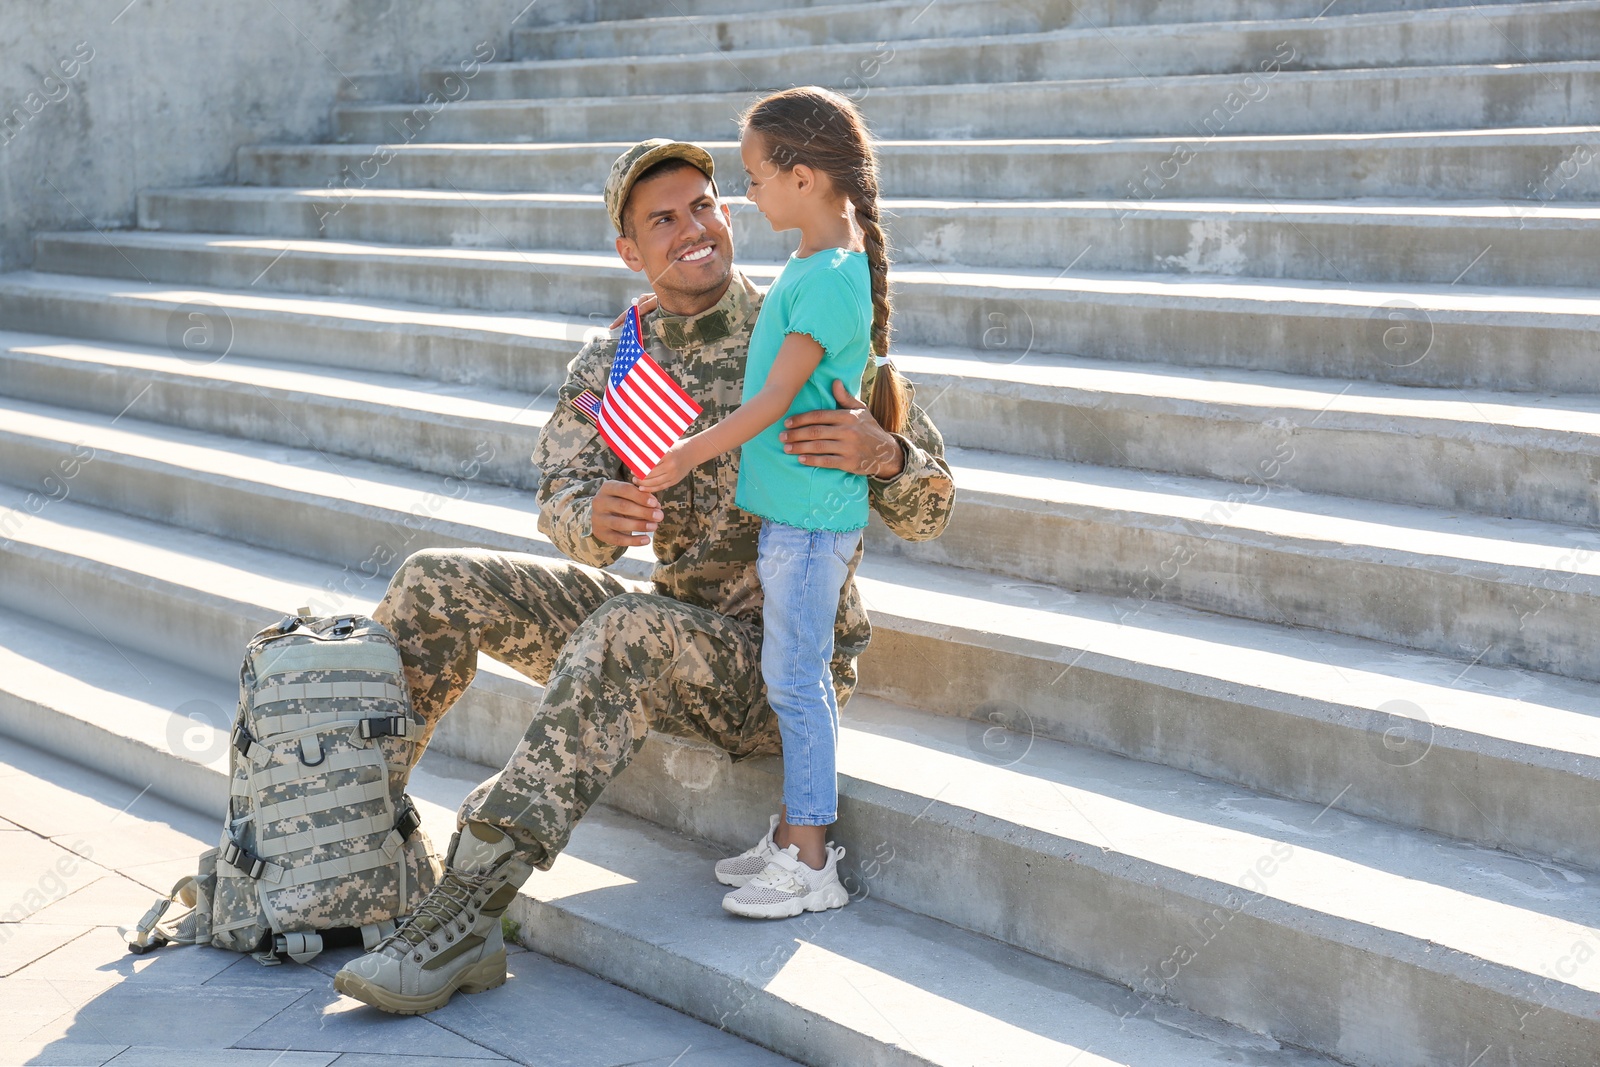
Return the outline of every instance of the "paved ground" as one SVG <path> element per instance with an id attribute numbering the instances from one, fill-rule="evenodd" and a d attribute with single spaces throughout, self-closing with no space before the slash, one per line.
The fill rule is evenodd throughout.
<path id="1" fill-rule="evenodd" d="M 116 927 L 135 923 L 159 893 L 193 867 L 194 857 L 214 840 L 216 823 L 113 780 L 10 741 L 0 741 L 0 1067 L 26 1064 L 179 1067 L 364 1067 L 390 1063 L 408 1067 L 462 1067 L 509 1062 L 567 1067 L 768 1067 L 792 1062 L 535 952 L 513 949 L 510 981 L 498 990 L 456 1000 L 428 1017 L 394 1019 L 334 993 L 329 978 L 356 950 L 331 951 L 308 966 L 263 967 L 252 959 L 210 948 L 168 948 L 142 957 L 127 954 Z"/>

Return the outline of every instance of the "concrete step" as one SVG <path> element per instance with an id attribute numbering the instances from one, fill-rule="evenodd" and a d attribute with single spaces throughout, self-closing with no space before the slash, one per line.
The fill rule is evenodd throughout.
<path id="1" fill-rule="evenodd" d="M 1065 250 L 1066 270 L 1009 271 L 902 264 L 892 275 L 896 335 L 902 345 L 977 349 L 1018 360 L 1037 353 L 1247 369 L 1414 385 L 1562 392 L 1600 392 L 1600 367 L 1592 358 L 1592 339 L 1600 304 L 1593 290 L 1455 285 L 1337 283 L 1075 271 Z M 125 231 L 105 234 L 41 234 L 36 239 L 36 269 L 171 284 L 270 291 L 579 316 L 606 323 L 642 289 L 642 282 L 611 253 L 451 249 L 234 236 Z M 745 262 L 742 269 L 760 286 L 771 282 L 775 265 Z"/>
<path id="2" fill-rule="evenodd" d="M 0 402 L 0 430 L 9 451 L 0 464 L 0 480 L 51 501 L 79 500 L 261 547 L 278 548 L 340 565 L 360 579 L 387 572 L 413 550 L 434 545 L 484 545 L 510 551 L 550 554 L 553 550 L 536 529 L 538 512 L 531 495 L 480 478 L 470 455 L 459 470 L 444 476 L 338 455 L 307 442 L 297 449 L 120 417 L 109 419 L 61 408 L 7 399 Z M 19 526 L 47 505 L 24 498 L 6 512 L 10 526 Z M 617 567 L 638 577 L 648 575 L 649 555 L 637 551 Z M 302 527 L 298 534 L 282 529 L 286 521 Z"/>
<path id="3" fill-rule="evenodd" d="M 1068 1058 L 1102 1067 L 1113 1065 L 1254 1063 L 1274 1067 L 1315 1067 L 1332 1062 L 1138 994 L 1121 986 L 864 896 L 842 911 L 807 921 L 797 949 L 795 924 L 739 924 L 721 912 L 709 866 L 722 852 L 603 805 L 591 811 L 552 870 L 534 875 L 513 910 L 525 943 L 727 1030 L 814 1063 L 997 1065 Z M 214 817 L 226 801 L 226 737 L 200 705 L 215 706 L 216 724 L 224 724 L 229 685 L 136 653 L 127 663 L 80 636 L 24 616 L 0 612 L 0 657 L 8 668 L 0 685 L 0 727 L 68 760 L 108 773 Z M 444 756 L 436 743 L 412 774 L 409 788 L 436 846 L 448 840 L 458 802 L 491 768 Z M 765 1053 L 749 1049 L 710 1062 L 768 1063 Z M 469 714 L 464 703 L 449 718 Z"/>
<path id="4" fill-rule="evenodd" d="M 1600 238 L 1600 206 L 1399 200 L 1381 201 L 968 201 L 892 199 L 883 203 L 895 259 L 907 264 L 953 264 L 1013 268 L 1060 266 L 1063 249 L 1084 249 L 1075 269 L 1358 281 L 1450 283 L 1467 272 L 1475 284 L 1600 286 L 1600 264 L 1585 252 Z M 579 194 L 425 192 L 410 190 L 347 191 L 228 186 L 140 193 L 137 223 L 142 229 L 498 249 L 603 249 L 611 228 L 599 197 Z M 782 261 L 798 244 L 794 231 L 776 233 L 746 200 L 732 199 L 736 251 L 741 258 Z"/>
<path id="5" fill-rule="evenodd" d="M 603 330 L 612 318 L 476 312 L 413 305 L 218 288 L 175 288 L 89 276 L 18 272 L 0 275 L 0 321 L 15 329 L 154 346 L 179 357 L 186 365 L 207 368 L 232 354 L 389 373 L 535 394 L 562 383 L 566 366 L 591 330 Z"/>
<path id="6" fill-rule="evenodd" d="M 1246 197 L 1280 199 L 1371 197 L 1511 198 L 1515 204 L 1600 198 L 1600 170 L 1586 165 L 1600 149 L 1600 127 L 1574 126 L 1564 128 L 1242 136 L 1115 137 L 1084 139 L 885 141 L 878 144 L 883 186 L 897 197 L 996 198 L 1121 198 Z M 436 145 L 413 143 L 242 146 L 236 155 L 236 173 L 245 185 L 322 186 L 354 192 L 370 189 L 461 189 L 599 194 L 611 162 L 630 142 Z M 723 130 L 705 144 L 725 177 L 741 173 L 737 147 Z"/>
<path id="7" fill-rule="evenodd" d="M 1031 33 L 1069 29 L 1098 29 L 1178 23 L 1315 17 L 1329 13 L 1325 0 L 1094 0 L 1064 4 L 1051 0 L 1012 0 L 1001 6 L 979 0 L 948 0 L 931 6 L 923 0 L 881 0 L 871 3 L 795 4 L 775 13 L 767 4 L 745 4 L 743 0 L 698 0 L 712 6 L 673 7 L 664 16 L 661 7 L 632 0 L 601 0 L 588 6 L 581 1 L 570 8 L 556 8 L 552 20 L 565 24 L 548 26 L 527 23 L 513 30 L 513 52 L 520 59 L 550 59 L 576 57 L 629 57 L 645 54 L 717 53 L 752 49 L 848 44 L 866 40 L 898 43 L 916 39 Z M 1338 4 L 1338 15 L 1374 11 L 1425 11 L 1468 4 L 1474 0 L 1345 0 Z"/>
<path id="8" fill-rule="evenodd" d="M 962 497 L 948 528 L 938 540 L 911 545 L 886 536 L 870 540 L 876 551 L 1120 597 L 1153 599 L 1276 624 L 1334 631 L 1481 662 L 1530 668 L 1573 677 L 1600 679 L 1600 658 L 1586 637 L 1600 617 L 1600 536 L 1585 529 L 1277 490 L 1266 478 L 1254 486 L 951 449 L 950 459 Z"/>
<path id="9" fill-rule="evenodd" d="M 1045 1023 L 1087 1025 L 1061 990 L 1075 974 L 966 935 L 929 917 L 952 909 L 975 927 L 1002 925 L 1010 937 L 1039 931 L 1045 956 L 1065 955 L 1130 987 L 1093 998 L 1135 1036 L 1155 1022 L 1171 1041 L 1227 1034 L 1204 1019 L 1175 1017 L 1167 999 L 1210 1002 L 1278 1038 L 1329 1049 L 1347 1063 L 1448 1065 L 1462 1043 L 1512 1044 L 1517 1062 L 1578 1062 L 1595 1025 L 1595 965 L 1572 963 L 1600 916 L 1600 897 L 1580 871 L 1527 861 L 1223 786 L 1192 775 L 1041 741 L 1004 767 L 977 758 L 961 733 L 913 711 L 866 700 L 849 708 L 841 739 L 841 839 L 856 854 L 858 903 L 804 926 L 808 951 L 847 961 L 856 995 L 878 1001 L 862 963 L 897 967 L 894 1003 L 925 1003 L 949 1014 L 956 975 L 992 983 L 995 969 L 1032 978 L 1056 975 L 1054 999 L 1013 1001 L 996 1036 L 1035 1035 L 1026 1052 L 985 1059 L 968 1026 L 956 1060 L 933 1054 L 947 1031 L 893 1027 L 910 1055 L 869 1062 L 1038 1062 Z M 598 809 L 580 829 L 567 860 L 529 882 L 514 913 L 531 945 L 788 1053 L 798 1050 L 735 1021 L 751 997 L 727 996 L 727 969 L 778 996 L 826 980 L 826 973 L 789 974 L 791 960 L 750 973 L 747 933 L 729 949 L 706 866 L 719 853 L 662 832 L 692 826 L 726 847 L 743 841 L 775 796 L 775 760 L 730 768 L 700 746 L 657 737 L 606 798 L 623 809 L 648 808 L 651 822 Z M 167 734 L 167 753 L 149 741 L 96 744 L 94 750 L 136 750 L 156 771 L 144 781 L 199 777 L 159 773 L 164 765 L 226 750 L 193 707 L 180 718 L 155 706 L 135 718 L 148 735 Z M 94 702 L 63 717 L 49 698 L 33 698 L 32 734 L 45 740 L 68 729 L 123 735 L 133 731 Z M 469 764 L 413 779 L 431 826 L 445 825 L 451 805 L 488 771 Z M 1271 1063 L 1272 1042 L 1241 1049 L 1238 1033 L 1223 1056 Z M 991 967 L 977 969 L 954 950 L 987 943 Z M 1191 1052 L 1179 1060 L 1114 1057 L 1091 1062 L 1198 1063 Z M 815 1062 L 865 1062 L 837 1048 Z M 983 891 L 966 886 L 963 871 L 983 871 Z M 435 775 L 459 783 L 448 796 L 433 789 Z M 1562 981 L 1543 976 L 1549 959 L 1560 959 Z M 1053 903 L 1062 898 L 1094 903 L 1064 912 Z M 745 962 L 709 970 L 701 956 Z M 602 931 L 626 931 L 627 953 Z M 679 926 L 673 900 L 697 921 Z M 801 1047 L 816 1055 L 816 1024 Z M 40 673 L 24 660 L 23 686 Z M 1279 980 L 1253 981 L 1264 966 Z M 993 1017 L 994 1002 L 972 1006 Z"/>
<path id="10" fill-rule="evenodd" d="M 1600 61 L 1416 67 L 1350 70 L 1096 79 L 875 88 L 861 103 L 876 136 L 893 139 L 1155 135 L 1209 137 L 1223 135 L 1358 132 L 1569 125 L 1590 122 L 1600 107 Z M 513 142 L 642 139 L 670 127 L 679 138 L 726 138 L 734 133 L 736 116 L 754 94 L 746 92 L 500 101 L 468 98 L 434 104 L 340 104 L 333 109 L 334 139 L 367 143 Z"/>
<path id="11" fill-rule="evenodd" d="M 248 467 L 240 478 L 194 470 L 185 486 L 171 486 L 192 496 L 161 516 L 198 526 L 198 530 L 85 505 L 84 496 L 116 501 L 117 489 L 96 493 L 95 456 L 64 473 L 58 467 L 46 473 L 73 486 L 66 495 L 20 494 L 1 517 L 8 535 L 2 547 L 9 580 L 0 592 L 0 605 L 97 637 L 127 661 L 140 654 L 181 660 L 190 669 L 218 678 L 236 677 L 241 650 L 256 631 L 300 605 L 324 615 L 369 610 L 383 593 L 395 561 L 417 547 L 418 530 L 427 529 L 426 543 L 449 546 L 456 515 L 483 517 L 486 508 L 517 508 L 517 502 L 503 493 L 477 505 L 440 492 L 440 484 L 350 459 L 335 465 L 321 455 L 305 461 L 308 469 L 339 478 L 344 489 L 337 497 L 280 496 L 276 503 L 242 487 L 259 488 Z M 491 721 L 526 723 L 537 690 L 513 670 L 486 658 L 480 665 L 472 696 Z M 243 504 L 266 523 L 252 536 L 257 543 L 297 522 L 303 532 L 289 541 L 342 560 L 338 565 L 202 532 L 207 523 L 238 532 L 240 512 L 227 521 L 228 507 Z M 514 542 L 489 540 L 488 547 L 549 553 L 553 550 L 528 524 L 509 523 Z M 137 480 L 160 466 L 108 456 L 103 470 L 116 466 Z M 151 514 L 151 503 L 122 492 L 121 502 Z M 618 572 L 636 577 L 643 571 L 624 560 Z M 257 450 L 252 460 L 271 462 Z"/>
<path id="12" fill-rule="evenodd" d="M 1592 492 L 1600 452 L 1600 405 L 1575 398 L 1362 385 L 1260 373 L 1129 367 L 1095 361 L 1037 357 L 1018 363 L 959 352 L 926 350 L 898 356 L 950 445 L 1114 467 L 1137 468 L 1263 486 L 1585 525 L 1600 523 L 1600 506 Z M 535 489 L 538 480 L 528 458 L 554 401 L 552 393 L 529 394 L 380 373 L 329 369 L 313 339 L 288 362 L 253 359 L 245 348 L 216 363 L 128 343 L 96 344 L 54 336 L 0 332 L 0 394 L 114 416 L 131 409 L 143 420 L 390 463 L 457 478 L 468 468 L 481 483 Z"/>
<path id="13" fill-rule="evenodd" d="M 1205 614 L 1141 598 L 1113 599 L 894 559 L 873 547 L 862 570 L 862 591 L 873 612 L 876 639 L 863 662 L 862 688 L 963 721 L 973 751 L 1002 764 L 1040 736 L 1067 740 L 1486 844 L 1593 864 L 1600 860 L 1600 821 L 1591 817 L 1600 750 L 1592 684 L 1399 650 L 1391 646 Z M 4 407 L 2 480 L 34 492 L 0 515 L 8 569 L 17 574 L 8 603 L 78 628 L 95 627 L 153 655 L 180 646 L 199 670 L 225 674 L 247 636 L 295 603 L 333 612 L 376 600 L 392 567 L 419 547 L 473 545 L 551 555 L 527 496 L 472 483 L 464 490 L 407 470 L 122 420 L 117 426 L 73 421 L 68 413 L 10 402 Z M 452 716 L 440 740 L 453 755 L 498 764 L 521 735 L 531 697 L 517 674 L 486 659 L 475 688 L 482 718 Z M 634 550 L 614 569 L 635 579 L 648 576 L 648 550 Z"/>
<path id="14" fill-rule="evenodd" d="M 536 490 L 539 477 L 530 460 L 532 448 L 554 404 L 554 392 L 528 395 L 476 386 L 317 366 L 317 351 L 304 352 L 305 363 L 287 364 L 236 355 L 208 364 L 166 351 L 124 344 L 108 345 L 0 331 L 0 394 L 118 417 L 125 412 L 138 419 L 256 441 L 400 465 L 458 482 Z"/>
<path id="15" fill-rule="evenodd" d="M 503 99 L 624 96 L 780 89 L 796 84 L 827 84 L 865 96 L 884 87 L 1122 77 L 1136 72 L 1145 76 L 1275 72 L 1280 69 L 1324 70 L 1446 63 L 1451 65 L 1589 60 L 1600 57 L 1600 5 L 1589 0 L 1475 6 L 1467 18 L 1457 9 L 1349 14 L 1340 10 L 1310 18 L 1267 17 L 1246 21 L 1075 28 L 1038 33 L 1009 33 L 986 27 L 980 34 L 888 43 L 881 15 L 870 34 L 822 47 L 793 40 L 748 50 L 729 50 L 708 36 L 688 52 L 719 53 L 719 62 L 687 62 L 679 55 L 626 55 L 564 60 L 539 59 L 488 64 L 470 82 L 470 99 Z M 451 100 L 463 94 L 460 69 L 448 66 L 424 73 L 421 89 Z"/>
<path id="16" fill-rule="evenodd" d="M 546 0 L 523 12 L 518 25 L 532 27 L 581 24 L 596 22 L 658 17 L 660 6 L 650 0 Z M 675 13 L 694 18 L 731 14 L 772 13 L 794 9 L 821 7 L 835 8 L 851 3 L 866 3 L 884 7 L 884 0 L 840 0 L 713 0 L 675 0 Z"/>
<path id="17" fill-rule="evenodd" d="M 1113 467 L 1136 468 L 1247 484 L 1256 493 L 1264 481 L 1283 489 L 1580 525 L 1600 524 L 1600 507 L 1592 488 L 1600 474 L 1600 407 L 1582 396 L 1428 389 L 1235 370 L 1206 370 L 1032 355 L 1021 361 L 972 352 L 924 349 L 900 352 L 895 363 L 911 377 L 948 443 L 964 447 Z"/>

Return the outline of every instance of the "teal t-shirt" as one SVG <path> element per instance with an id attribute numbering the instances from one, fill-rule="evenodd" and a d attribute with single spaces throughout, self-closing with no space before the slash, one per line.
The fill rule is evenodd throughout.
<path id="1" fill-rule="evenodd" d="M 743 392 L 746 402 L 763 387 L 786 335 L 799 332 L 814 338 L 825 352 L 821 361 L 784 416 L 837 406 L 831 387 L 836 378 L 857 396 L 871 351 L 870 342 L 873 315 L 870 274 L 865 253 L 829 248 L 806 257 L 791 256 L 763 300 L 749 345 Z M 735 503 L 745 511 L 784 524 L 814 530 L 847 531 L 865 527 L 868 516 L 866 477 L 834 469 L 802 465 L 797 456 L 782 451 L 782 418 L 742 446 Z"/>

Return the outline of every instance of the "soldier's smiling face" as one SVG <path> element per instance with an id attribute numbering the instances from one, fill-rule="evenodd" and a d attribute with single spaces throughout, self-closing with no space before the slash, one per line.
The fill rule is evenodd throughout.
<path id="1" fill-rule="evenodd" d="M 711 180 L 694 166 L 686 164 L 654 173 L 634 185 L 624 208 L 625 233 L 616 242 L 618 254 L 632 270 L 644 273 L 665 311 L 676 314 L 695 314 L 712 306 L 723 296 L 731 279 L 733 251 L 728 208 L 718 200 Z"/>

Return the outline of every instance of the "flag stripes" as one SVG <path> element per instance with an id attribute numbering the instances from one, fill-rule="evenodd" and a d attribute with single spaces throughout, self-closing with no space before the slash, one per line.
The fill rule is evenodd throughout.
<path id="1" fill-rule="evenodd" d="M 601 404 L 598 396 L 591 389 L 585 389 L 570 401 L 573 407 L 582 413 L 594 424 L 598 425 Z"/>
<path id="2" fill-rule="evenodd" d="M 600 403 L 598 426 L 603 439 L 636 477 L 645 477 L 669 448 L 678 441 L 703 409 L 645 352 L 640 341 L 640 326 L 637 308 L 632 308 L 625 319 L 606 391 Z"/>

